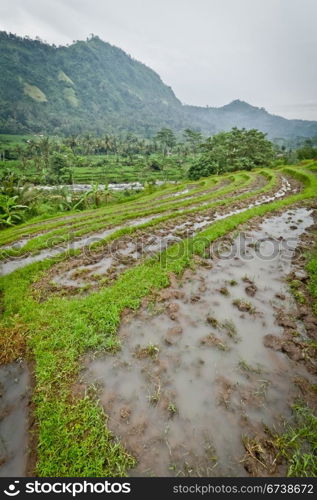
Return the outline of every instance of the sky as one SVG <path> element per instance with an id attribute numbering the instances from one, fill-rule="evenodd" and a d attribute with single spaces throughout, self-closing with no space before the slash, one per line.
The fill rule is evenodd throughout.
<path id="1" fill-rule="evenodd" d="M 0 0 L 0 29 L 21 35 L 38 36 L 49 43 L 68 44 L 75 40 L 85 39 L 92 33 L 104 40 L 121 48 L 156 71 L 165 83 L 172 87 L 176 95 L 183 103 L 204 106 L 221 106 L 238 98 L 260 107 L 265 107 L 269 112 L 290 118 L 317 120 L 317 0 Z"/>

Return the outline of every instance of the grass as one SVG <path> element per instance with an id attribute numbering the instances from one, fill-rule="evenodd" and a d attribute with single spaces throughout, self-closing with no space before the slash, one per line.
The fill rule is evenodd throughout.
<path id="1" fill-rule="evenodd" d="M 26 341 L 27 333 L 23 327 L 23 325 L 17 325 L 13 327 L 0 326 L 0 365 L 10 363 L 24 357 L 26 352 Z"/>
<path id="2" fill-rule="evenodd" d="M 38 433 L 38 460 L 35 473 L 40 476 L 123 476 L 134 462 L 121 445 L 113 439 L 105 424 L 105 416 L 95 397 L 89 394 L 82 398 L 73 396 L 73 388 L 79 374 L 81 356 L 90 349 L 105 349 L 115 339 L 122 311 L 127 308 L 134 310 L 139 307 L 143 298 L 155 291 L 168 286 L 170 273 L 180 274 L 193 263 L 195 253 L 201 256 L 212 242 L 251 220 L 254 216 L 261 216 L 295 203 L 313 197 L 316 193 L 317 181 L 314 175 L 296 168 L 288 168 L 287 173 L 296 177 L 306 186 L 301 193 L 269 204 L 251 208 L 246 211 L 218 221 L 194 237 L 173 245 L 156 257 L 147 259 L 122 274 L 114 284 L 88 296 L 69 300 L 59 297 L 52 297 L 44 303 L 37 303 L 30 293 L 30 286 L 53 265 L 53 261 L 49 259 L 28 266 L 0 279 L 0 287 L 3 294 L 2 301 L 4 310 L 2 326 L 8 328 L 18 327 L 20 332 L 29 332 L 26 338 L 28 349 L 35 362 L 35 372 L 36 384 L 33 397 Z"/>
<path id="3" fill-rule="evenodd" d="M 236 299 L 232 302 L 234 306 L 235 306 L 242 312 L 247 312 L 252 315 L 256 314 L 256 309 L 250 302 L 243 299 Z"/>
<path id="4" fill-rule="evenodd" d="M 293 406 L 293 418 L 291 423 L 285 423 L 285 431 L 281 434 L 274 436 L 274 443 L 278 451 L 278 455 L 286 459 L 288 466 L 287 475 L 290 477 L 317 477 L 317 417 L 309 407 L 299 402 Z M 313 298 L 312 304 L 315 314 L 317 314 L 317 246 L 308 255 L 306 267 L 309 275 L 309 279 L 308 288 Z M 290 288 L 296 300 L 301 304 L 305 302 L 305 296 L 299 289 L 303 284 L 298 280 L 291 280 L 289 283 Z M 316 348 L 316 341 L 311 341 L 306 344 Z"/>
<path id="5" fill-rule="evenodd" d="M 34 254 L 45 248 L 69 243 L 75 239 L 91 233 L 110 228 L 136 218 L 168 212 L 168 214 L 157 218 L 144 225 L 138 226 L 143 228 L 158 224 L 167 220 L 199 212 L 205 212 L 214 207 L 228 205 L 235 201 L 242 200 L 270 190 L 276 183 L 276 173 L 262 170 L 260 172 L 268 181 L 266 185 L 261 188 L 223 200 L 221 196 L 227 195 L 238 188 L 242 189 L 248 185 L 255 179 L 254 175 L 242 173 L 229 177 L 232 181 L 228 186 L 197 197 L 193 200 L 178 199 L 176 203 L 174 198 L 163 208 L 160 201 L 159 207 L 153 196 L 146 196 L 144 200 L 153 201 L 154 205 L 149 205 L 141 207 L 141 203 L 137 204 L 133 202 L 124 205 L 124 209 L 119 210 L 117 205 L 92 211 L 84 212 L 72 219 L 54 219 L 44 222 L 43 226 L 29 227 L 26 223 L 23 227 L 4 230 L 0 236 L 0 244 L 7 244 L 16 241 L 25 234 L 31 235 L 35 233 L 35 237 L 30 240 L 20 249 L 8 249 L 0 251 L 0 259 L 4 259 L 10 256 L 21 256 L 27 254 Z M 200 206 L 186 209 L 190 205 L 206 202 L 220 197 L 220 199 Z M 201 185 L 198 189 L 205 189 L 214 179 Z M 124 234 L 130 234 L 138 229 L 129 227 Z M 36 235 L 40 230 L 45 234 Z M 121 234 L 116 232 L 114 238 Z"/>
<path id="6" fill-rule="evenodd" d="M 110 227 L 135 218 L 158 214 L 171 209 L 185 208 L 194 202 L 191 200 L 183 201 L 179 198 L 176 203 L 174 197 L 172 202 L 166 204 L 163 209 L 161 204 L 158 206 L 153 197 L 146 197 L 146 202 L 152 202 L 147 207 L 137 205 L 133 202 L 124 204 L 124 208 L 120 209 L 117 205 L 89 211 L 76 214 L 74 220 L 54 219 L 51 221 L 45 221 L 42 226 L 30 227 L 26 224 L 21 227 L 5 230 L 0 237 L 0 244 L 5 244 L 15 242 L 21 237 L 21 233 L 30 235 L 35 233 L 35 238 L 28 242 L 19 250 L 0 252 L 0 257 L 4 258 L 12 253 L 13 256 L 22 255 L 28 253 L 35 253 L 42 249 L 72 240 L 77 237 Z M 222 189 L 222 192 L 216 191 L 195 199 L 195 203 L 224 194 Z M 227 193 L 236 188 L 241 180 L 241 176 L 234 177 L 235 182 L 226 187 Z M 45 234 L 37 236 L 36 233 L 42 231 L 49 231 Z M 246 182 L 250 182 L 252 178 L 248 177 Z M 177 212 L 174 216 L 178 216 Z"/>
<path id="7" fill-rule="evenodd" d="M 292 424 L 286 423 L 284 432 L 280 435 L 276 435 L 274 439 L 274 443 L 278 450 L 278 454 L 287 460 L 288 468 L 287 475 L 290 477 L 317 477 L 317 417 L 312 413 L 311 409 L 301 404 L 297 404 L 293 406 L 294 421 Z"/>
<path id="8" fill-rule="evenodd" d="M 83 236 L 99 231 L 103 231 L 137 218 L 152 215 L 158 214 L 165 211 L 160 209 L 160 207 L 149 208 L 148 210 L 138 211 L 128 210 L 132 207 L 126 207 L 123 213 L 112 214 L 108 214 L 104 217 L 96 214 L 87 218 L 81 218 L 79 222 L 71 223 L 71 221 L 63 222 L 63 227 L 38 236 L 30 240 L 20 249 L 8 249 L 0 251 L 0 259 L 4 259 L 10 256 L 21 256 L 27 254 L 35 254 L 44 249 L 63 245 Z M 166 221 L 170 219 L 180 217 L 190 213 L 199 212 L 199 207 L 194 209 L 184 210 L 180 212 L 176 211 L 167 215 L 156 218 L 138 226 L 121 228 L 114 232 L 114 236 L 100 240 L 99 245 L 112 240 L 124 234 L 131 234 L 140 228 L 143 229 Z M 203 210 L 208 210 L 212 204 L 208 204 Z M 176 208 L 182 208 L 183 205 L 181 201 Z"/>
<path id="9" fill-rule="evenodd" d="M 303 304 L 306 302 L 305 296 L 304 295 L 299 289 L 301 286 L 301 282 L 298 280 L 290 280 L 289 282 L 289 286 L 292 293 L 298 303 Z"/>

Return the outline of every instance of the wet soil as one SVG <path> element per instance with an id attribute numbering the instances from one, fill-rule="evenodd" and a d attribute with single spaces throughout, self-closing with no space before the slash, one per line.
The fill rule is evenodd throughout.
<path id="1" fill-rule="evenodd" d="M 24 362 L 17 361 L 9 364 L 0 366 L 0 477 L 18 477 L 25 476 L 27 471 L 28 451 L 28 413 L 31 385 L 29 370 Z"/>
<path id="2" fill-rule="evenodd" d="M 207 210 L 203 212 L 190 214 L 182 218 L 181 216 L 143 231 L 139 230 L 132 236 L 124 236 L 101 248 L 97 251 L 91 253 L 88 249 L 79 256 L 55 265 L 50 270 L 34 287 L 39 300 L 43 300 L 49 295 L 53 293 L 64 295 L 75 295 L 79 293 L 87 293 L 113 281 L 126 269 L 134 265 L 142 258 L 155 255 L 161 252 L 171 245 L 193 236 L 203 229 L 217 220 L 225 218 L 253 207 L 285 196 L 292 189 L 298 189 L 298 184 L 291 185 L 287 179 L 283 178 L 280 188 L 259 198 L 255 197 L 250 199 L 233 202 L 231 206 L 223 207 L 220 212 L 219 208 Z M 252 293 L 250 285 L 248 293 Z"/>
<path id="3" fill-rule="evenodd" d="M 28 235 L 27 233 L 28 227 L 44 224 L 56 223 L 56 221 L 69 221 L 67 224 L 71 230 L 73 226 L 78 223 L 78 219 L 87 216 L 87 211 L 85 213 L 62 217 L 50 220 L 29 225 L 25 230 L 21 232 L 21 238 L 11 243 L 0 246 L 0 250 L 11 249 L 9 250 L 21 249 L 25 244 L 39 236 L 50 233 L 53 228 L 48 228 L 44 230 L 39 229 L 39 231 Z M 185 190 L 170 194 L 165 195 L 155 199 L 151 203 L 139 201 L 133 204 L 134 209 L 140 206 L 144 206 L 146 204 L 147 208 L 157 205 L 157 202 L 166 198 L 171 198 L 171 202 L 175 198 L 188 199 L 188 197 L 183 198 L 182 195 L 187 193 L 198 186 L 194 184 L 188 186 Z M 213 192 L 215 190 L 225 186 L 230 181 L 224 180 L 204 191 L 197 193 L 196 196 Z M 114 213 L 117 215 L 126 213 L 126 207 L 118 206 L 118 210 Z M 94 222 L 104 216 L 104 214 L 95 214 Z M 88 227 L 90 222 L 88 220 L 87 224 L 84 222 L 81 228 Z M 92 216 L 94 213 L 92 210 L 91 212 Z M 153 218 L 161 216 L 157 215 Z M 142 221 L 139 222 L 141 225 Z"/>
<path id="4" fill-rule="evenodd" d="M 171 209 L 163 213 L 154 214 L 146 217 L 139 216 L 133 220 L 114 226 L 107 224 L 107 229 L 93 233 L 88 229 L 90 222 L 84 223 L 79 229 L 87 228 L 87 233 L 82 237 L 76 237 L 65 243 L 58 238 L 49 236 L 51 229 L 43 230 L 29 236 L 23 234 L 21 239 L 7 245 L 1 246 L 2 250 L 8 249 L 11 251 L 16 249 L 18 251 L 27 243 L 40 236 L 47 234 L 47 248 L 35 254 L 13 256 L 8 254 L 8 258 L 0 262 L 0 276 L 8 274 L 31 263 L 41 261 L 47 258 L 52 258 L 61 254 L 66 251 L 74 250 L 89 246 L 95 242 L 100 241 L 119 229 L 126 227 L 141 225 L 147 222 L 168 214 L 179 209 L 171 207 Z M 259 187 L 266 182 L 264 176 L 257 176 L 252 185 Z M 78 217 L 74 216 L 73 221 L 70 217 L 68 224 L 70 234 L 77 229 L 72 226 L 77 223 Z M 118 208 L 114 215 L 126 214 L 126 207 Z M 104 218 L 104 214 L 99 215 L 97 213 L 93 221 Z M 244 193 L 246 189 L 239 191 L 238 187 L 235 193 L 239 192 Z M 196 204 L 197 207 L 209 202 Z M 227 198 L 230 195 L 226 194 L 221 199 Z M 157 199 L 153 203 L 154 208 L 157 204 Z M 206 192 L 211 192 L 216 188 L 212 188 Z M 148 210 L 152 205 L 147 205 Z M 64 219 L 68 219 L 67 215 Z"/>
<path id="5" fill-rule="evenodd" d="M 306 208 L 295 208 L 278 215 L 249 223 L 246 231 L 228 239 L 229 245 L 214 245 L 210 250 L 210 259 L 197 259 L 196 271 L 186 270 L 181 280 L 171 277 L 171 286 L 161 291 L 155 300 L 146 300 L 138 313 L 126 311 L 119 330 L 121 348 L 119 353 L 85 358 L 81 382 L 98 386 L 100 401 L 109 417 L 107 425 L 139 462 L 130 475 L 240 476 L 253 475 L 283 475 L 283 465 L 273 460 L 269 441 L 265 439 L 264 426 L 280 428 L 283 419 L 291 416 L 290 405 L 295 398 L 302 396 L 305 385 L 309 387 L 314 378 L 310 365 L 312 353 L 306 351 L 305 358 L 289 356 L 289 351 L 275 348 L 268 338 L 276 338 L 280 342 L 287 328 L 296 328 L 298 342 L 305 343 L 308 338 L 304 322 L 296 314 L 296 305 L 284 278 L 292 271 L 291 262 L 300 238 L 313 223 L 312 211 Z M 254 469 L 252 456 L 258 457 L 258 446 L 262 446 L 263 455 L 268 457 L 264 470 Z M 257 435 L 256 445 L 251 441 Z"/>

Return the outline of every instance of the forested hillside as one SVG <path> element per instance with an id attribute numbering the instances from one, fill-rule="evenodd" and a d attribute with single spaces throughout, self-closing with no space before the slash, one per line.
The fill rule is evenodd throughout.
<path id="1" fill-rule="evenodd" d="M 256 128 L 268 134 L 270 138 L 285 138 L 308 137 L 317 135 L 317 123 L 300 120 L 289 120 L 271 115 L 267 111 L 237 100 L 220 108 L 199 107 L 183 105 L 177 98 L 170 87 L 164 84 L 158 74 L 143 64 L 135 60 L 120 49 L 105 42 L 95 35 L 84 41 L 77 41 L 69 46 L 53 46 L 38 40 L 23 38 L 0 31 L 0 133 L 42 133 L 71 135 L 92 132 L 99 134 L 107 132 L 133 132 L 149 138 L 162 127 L 169 127 L 176 131 L 189 127 L 198 129 L 207 134 L 212 134 L 222 130 L 228 130 L 235 126 L 249 128 Z"/>

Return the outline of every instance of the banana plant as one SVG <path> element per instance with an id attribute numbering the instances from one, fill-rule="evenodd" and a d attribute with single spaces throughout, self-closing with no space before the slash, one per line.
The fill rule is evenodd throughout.
<path id="1" fill-rule="evenodd" d="M 5 195 L 0 195 L 0 224 L 5 225 L 12 226 L 22 221 L 23 219 L 23 212 L 28 209 L 28 206 L 24 205 L 17 204 L 16 201 L 19 197 L 17 196 L 10 197 Z"/>

